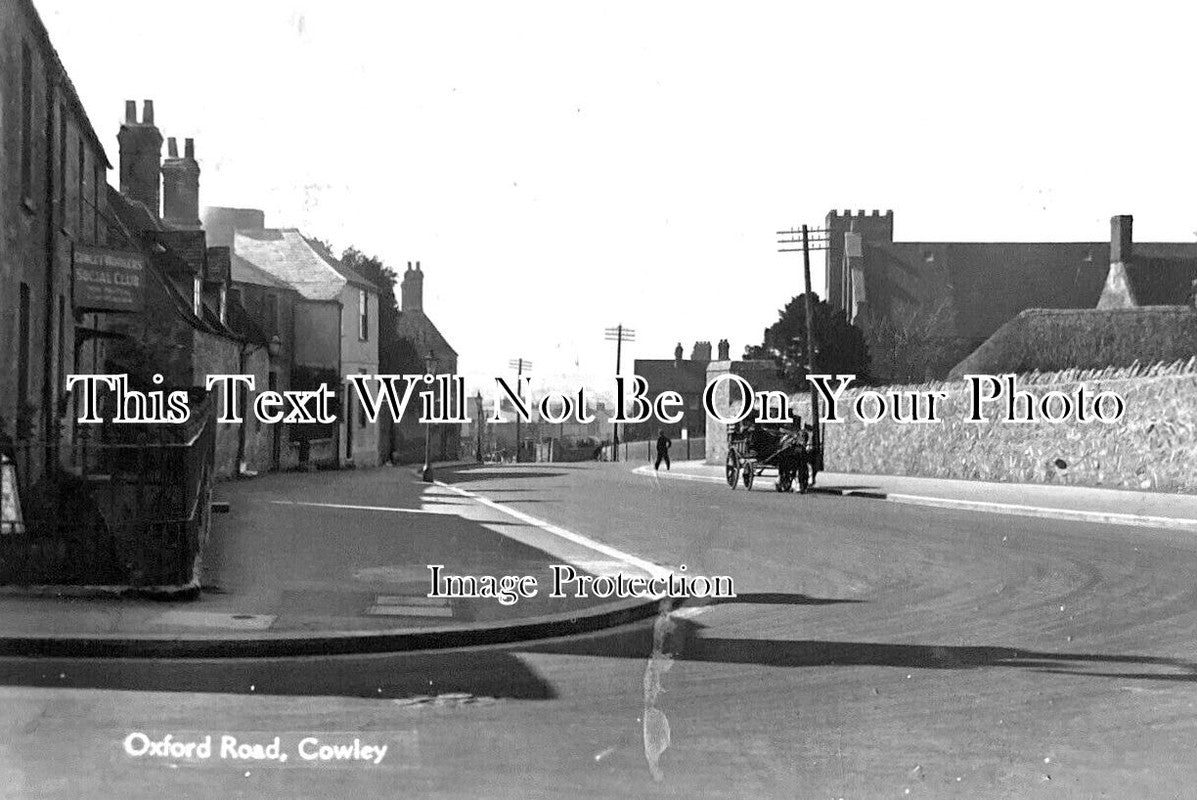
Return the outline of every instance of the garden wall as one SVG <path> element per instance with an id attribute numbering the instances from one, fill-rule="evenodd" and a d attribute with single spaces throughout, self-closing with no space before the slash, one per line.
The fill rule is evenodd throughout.
<path id="1" fill-rule="evenodd" d="M 940 389 L 950 394 L 941 405 L 940 424 L 898 424 L 889 419 L 867 425 L 848 413 L 843 424 L 826 424 L 826 467 L 829 471 L 1033 483 L 1054 483 L 1156 491 L 1197 493 L 1197 357 L 1167 365 L 1027 375 L 1019 377 L 1019 388 L 1038 396 L 1052 389 L 1071 393 L 1082 383 L 1090 395 L 1103 391 L 1118 392 L 1126 401 L 1125 416 L 1116 423 L 1048 423 L 966 422 L 968 399 L 964 381 L 886 388 L 882 391 Z M 859 390 L 846 390 L 839 407 L 848 410 Z"/>

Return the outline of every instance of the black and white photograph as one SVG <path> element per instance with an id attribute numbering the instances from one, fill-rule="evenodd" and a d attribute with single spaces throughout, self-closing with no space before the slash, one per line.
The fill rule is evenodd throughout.
<path id="1" fill-rule="evenodd" d="M 1197 232 L 1193 9 L 1174 3 L 776 3 L 339 0 L 0 0 L 0 800 L 215 798 L 994 798 L 1197 798 Z"/>

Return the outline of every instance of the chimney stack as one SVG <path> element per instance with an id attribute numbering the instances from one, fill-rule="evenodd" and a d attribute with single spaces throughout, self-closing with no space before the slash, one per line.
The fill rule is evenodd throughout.
<path id="1" fill-rule="evenodd" d="M 119 176 L 120 192 L 131 200 L 140 202 L 157 218 L 160 212 L 160 179 L 162 135 L 154 125 L 153 100 L 144 100 L 142 122 L 137 122 L 135 101 L 126 101 L 125 121 L 118 132 L 119 154 Z"/>
<path id="2" fill-rule="evenodd" d="M 712 348 L 710 341 L 696 341 L 692 350 L 690 360 L 706 363 L 711 362 Z"/>
<path id="3" fill-rule="evenodd" d="M 1128 263 L 1133 257 L 1133 215 L 1116 215 L 1111 218 L 1110 263 Z"/>
<path id="4" fill-rule="evenodd" d="M 684 353 L 684 349 L 680 341 L 675 348 L 674 354 L 675 366 L 680 367 L 683 360 Z"/>
<path id="5" fill-rule="evenodd" d="M 413 262 L 409 261 L 401 283 L 401 311 L 422 311 L 423 283 L 423 275 L 419 261 Z"/>
<path id="6" fill-rule="evenodd" d="M 718 361 L 726 361 L 730 360 L 730 342 L 726 339 L 722 339 L 718 344 Z"/>
<path id="7" fill-rule="evenodd" d="M 183 157 L 179 157 L 176 138 L 170 137 L 168 141 L 168 157 L 161 167 L 163 182 L 163 220 L 174 228 L 197 229 L 201 227 L 199 216 L 199 183 L 200 167 L 194 157 L 194 140 L 190 138 L 185 139 Z"/>

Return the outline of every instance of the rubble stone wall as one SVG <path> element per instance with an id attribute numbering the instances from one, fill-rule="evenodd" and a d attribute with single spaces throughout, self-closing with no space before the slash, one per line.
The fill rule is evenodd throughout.
<path id="1" fill-rule="evenodd" d="M 900 424 L 888 419 L 867 425 L 848 413 L 843 424 L 826 424 L 825 467 L 829 471 L 1031 483 L 1052 483 L 1197 494 L 1197 358 L 1185 363 L 1119 370 L 1077 371 L 1019 377 L 1019 388 L 1038 396 L 1052 390 L 1070 393 L 1083 384 L 1090 395 L 1103 391 L 1115 391 L 1126 400 L 1126 412 L 1119 422 L 1010 423 L 1002 421 L 967 423 L 967 383 L 959 381 L 912 387 L 891 387 L 881 390 L 938 388 L 949 393 L 940 413 L 941 422 L 929 424 Z M 846 409 L 859 392 L 849 388 L 839 406 Z"/>

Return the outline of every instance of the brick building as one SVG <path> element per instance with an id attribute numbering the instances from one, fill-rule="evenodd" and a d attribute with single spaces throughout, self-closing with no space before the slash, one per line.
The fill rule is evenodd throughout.
<path id="1" fill-rule="evenodd" d="M 665 424 L 654 419 L 645 423 L 624 425 L 621 429 L 621 440 L 628 442 L 643 441 L 656 438 L 659 429 L 672 439 L 680 439 L 683 428 L 691 438 L 704 436 L 706 427 L 705 414 L 701 401 L 706 384 L 707 368 L 711 361 L 711 345 L 708 340 L 694 343 L 689 359 L 683 359 L 684 349 L 680 342 L 676 346 L 673 359 L 635 359 L 634 364 L 634 374 L 647 380 L 650 397 L 667 390 L 673 390 L 681 394 L 683 418 L 679 423 Z"/>
<path id="2" fill-rule="evenodd" d="M 105 151 L 31 1 L 12 0 L 0 4 L 0 305 L 0 358 L 11 370 L 9 378 L 0 382 L 0 422 L 6 435 L 51 442 L 50 450 L 39 450 L 34 472 L 42 471 L 45 459 L 65 458 L 61 445 L 72 437 L 72 423 L 64 397 L 65 375 L 76 370 L 75 354 L 87 328 L 94 327 L 94 315 L 73 310 L 72 285 L 72 252 L 75 245 L 105 245 L 106 172 L 110 166 Z"/>

